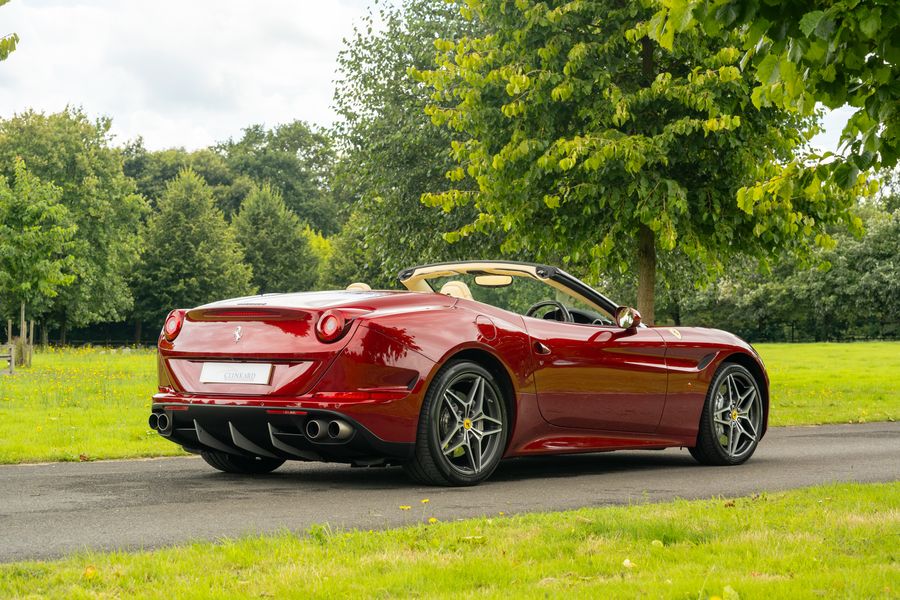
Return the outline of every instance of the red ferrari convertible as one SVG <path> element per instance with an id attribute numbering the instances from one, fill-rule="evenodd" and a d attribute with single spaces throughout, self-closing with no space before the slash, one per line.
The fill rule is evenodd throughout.
<path id="1" fill-rule="evenodd" d="M 159 393 L 154 396 L 149 423 L 160 435 L 203 457 L 212 466 L 228 473 L 265 473 L 290 460 L 347 462 L 357 466 L 402 465 L 414 479 L 434 485 L 472 485 L 487 479 L 503 457 L 685 446 L 704 465 L 737 465 L 750 458 L 767 428 L 769 383 L 762 362 L 750 345 L 728 332 L 706 328 L 645 326 L 636 310 L 618 305 L 561 269 L 543 265 L 494 261 L 426 265 L 403 270 L 398 277 L 407 291 L 376 291 L 359 282 L 342 291 L 262 295 L 216 302 L 196 308 L 171 311 L 158 342 Z"/>

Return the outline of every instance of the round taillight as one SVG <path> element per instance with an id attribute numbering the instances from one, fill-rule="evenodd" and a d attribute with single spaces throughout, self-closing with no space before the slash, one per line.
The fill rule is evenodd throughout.
<path id="1" fill-rule="evenodd" d="M 183 325 L 185 312 L 184 310 L 178 309 L 170 312 L 165 321 L 163 330 L 163 334 L 166 340 L 171 342 L 177 337 Z"/>
<path id="2" fill-rule="evenodd" d="M 345 331 L 346 321 L 344 317 L 341 313 L 333 311 L 326 311 L 319 319 L 316 326 L 317 337 L 324 342 L 331 342 L 335 341 L 341 337 Z"/>

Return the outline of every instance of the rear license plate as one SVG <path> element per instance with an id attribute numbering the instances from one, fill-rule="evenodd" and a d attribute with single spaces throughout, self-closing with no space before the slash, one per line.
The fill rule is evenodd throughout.
<path id="1" fill-rule="evenodd" d="M 227 363 L 205 362 L 202 367 L 200 378 L 201 383 L 226 383 L 260 385 L 268 385 L 272 368 L 272 364 L 252 363 Z"/>

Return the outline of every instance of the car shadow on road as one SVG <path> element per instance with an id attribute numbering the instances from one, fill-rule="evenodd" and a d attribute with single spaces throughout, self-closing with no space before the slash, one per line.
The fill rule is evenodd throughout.
<path id="1" fill-rule="evenodd" d="M 599 475 L 632 471 L 641 471 L 699 466 L 687 452 L 631 451 L 555 456 L 521 457 L 503 461 L 487 482 L 506 482 Z M 249 477 L 209 473 L 209 477 L 219 480 L 227 479 L 241 485 L 245 489 L 265 488 L 269 491 L 276 491 L 283 486 L 312 485 L 329 489 L 364 490 L 393 489 L 408 487 L 422 488 L 421 484 L 413 482 L 400 467 L 353 468 L 346 465 L 314 463 L 287 463 L 284 467 L 270 474 Z"/>
<path id="2" fill-rule="evenodd" d="M 697 466 L 696 461 L 686 452 L 681 453 L 652 451 L 640 451 L 636 452 L 612 452 L 587 454 L 527 457 L 512 459 L 502 462 L 491 478 L 492 481 L 510 481 L 531 478 L 553 478 L 608 474 L 622 472 Z"/>

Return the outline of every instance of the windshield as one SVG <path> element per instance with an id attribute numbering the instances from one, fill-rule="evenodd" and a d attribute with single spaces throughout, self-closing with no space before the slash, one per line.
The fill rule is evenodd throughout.
<path id="1" fill-rule="evenodd" d="M 471 273 L 461 273 L 450 276 L 434 277 L 426 280 L 434 292 L 448 293 L 444 286 L 453 287 L 452 281 L 464 283 L 474 300 L 525 316 L 563 321 L 559 309 L 551 305 L 537 309 L 530 316 L 528 312 L 533 306 L 542 301 L 553 300 L 562 304 L 570 311 L 575 323 L 584 324 L 598 324 L 609 325 L 613 323 L 613 317 L 607 313 L 539 280 L 526 275 L 510 277 L 508 283 L 499 286 L 478 284 L 479 277 Z"/>

